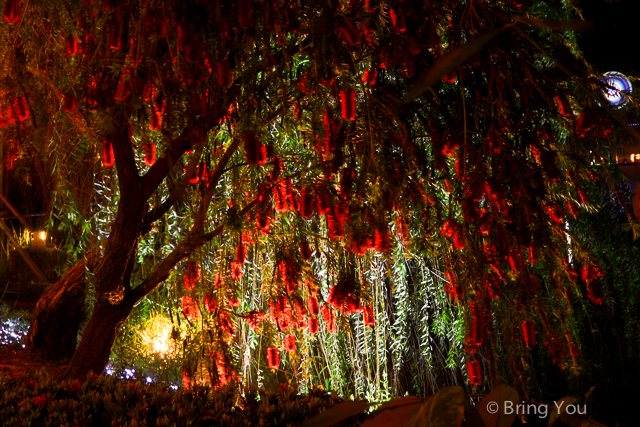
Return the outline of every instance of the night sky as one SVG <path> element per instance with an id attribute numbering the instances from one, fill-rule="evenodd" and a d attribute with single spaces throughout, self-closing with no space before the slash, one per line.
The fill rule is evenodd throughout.
<path id="1" fill-rule="evenodd" d="M 584 13 L 584 18 L 595 23 L 594 31 L 590 34 L 582 36 L 579 44 L 585 55 L 587 60 L 593 64 L 599 72 L 616 71 L 631 75 L 640 75 L 640 23 L 638 23 L 640 0 L 619 0 L 615 1 L 595 0 L 581 0 L 579 3 Z"/>

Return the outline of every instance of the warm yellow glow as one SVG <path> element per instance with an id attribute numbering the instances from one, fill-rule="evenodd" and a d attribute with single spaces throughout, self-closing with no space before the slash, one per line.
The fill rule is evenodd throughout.
<path id="1" fill-rule="evenodd" d="M 149 353 L 156 353 L 163 355 L 173 352 L 171 334 L 172 326 L 171 322 L 162 315 L 159 314 L 152 317 L 147 323 L 144 331 L 139 333 L 143 340 L 144 345 Z"/>
<path id="2" fill-rule="evenodd" d="M 44 241 L 46 240 L 46 232 L 44 231 L 40 231 L 38 234 L 39 238 Z"/>

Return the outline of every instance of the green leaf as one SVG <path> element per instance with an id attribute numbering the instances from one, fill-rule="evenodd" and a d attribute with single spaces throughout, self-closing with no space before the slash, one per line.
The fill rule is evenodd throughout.
<path id="1" fill-rule="evenodd" d="M 516 390 L 505 384 L 499 384 L 475 407 L 470 416 L 468 426 L 503 427 L 508 427 L 512 425 L 516 418 L 516 413 L 515 408 L 519 400 L 519 396 Z M 512 411 L 506 412 L 506 402 L 511 402 Z"/>
<path id="2" fill-rule="evenodd" d="M 428 400 L 417 413 L 413 415 L 405 425 L 407 427 L 461 427 L 464 417 L 464 391 L 462 387 L 458 386 L 450 386 L 442 389 Z"/>
<path id="3" fill-rule="evenodd" d="M 373 414 L 364 422 L 363 427 L 385 427 L 404 426 L 410 417 L 418 411 L 424 403 L 424 400 L 414 396 L 407 396 L 401 398 L 393 399 L 385 403 Z"/>
<path id="4" fill-rule="evenodd" d="M 330 408 L 311 419 L 305 421 L 301 427 L 324 427 L 332 425 L 355 415 L 359 414 L 370 406 L 370 404 L 363 402 L 357 401 L 355 402 L 344 402 Z"/>
<path id="5" fill-rule="evenodd" d="M 553 411 L 550 416 L 549 419 L 548 427 L 552 426 L 563 413 L 565 413 L 567 406 L 573 404 L 577 399 L 573 397 L 564 397 L 559 401 L 555 402 L 553 407 Z"/>

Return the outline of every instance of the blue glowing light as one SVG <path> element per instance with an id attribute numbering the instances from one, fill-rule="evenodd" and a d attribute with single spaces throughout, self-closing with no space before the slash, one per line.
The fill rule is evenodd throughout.
<path id="1" fill-rule="evenodd" d="M 603 95 L 612 107 L 621 107 L 627 103 L 628 97 L 632 90 L 631 84 L 628 78 L 622 74 L 617 72 L 608 72 L 604 74 L 605 79 L 604 81 L 609 87 L 605 89 Z"/>

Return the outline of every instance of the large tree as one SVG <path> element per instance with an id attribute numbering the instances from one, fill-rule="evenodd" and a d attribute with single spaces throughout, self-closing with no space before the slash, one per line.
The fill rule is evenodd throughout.
<path id="1" fill-rule="evenodd" d="M 573 30 L 587 27 L 580 21 L 566 22 L 568 11 L 545 2 L 483 1 L 250 1 L 146 1 L 24 2 L 9 0 L 4 5 L 2 72 L 2 135 L 9 162 L 20 153 L 33 153 L 48 160 L 55 175 L 76 173 L 89 162 L 93 171 L 74 194 L 88 218 L 97 201 L 92 184 L 109 178 L 115 186 L 111 202 L 117 209 L 105 240 L 94 242 L 100 254 L 91 279 L 96 289 L 96 303 L 66 372 L 69 378 L 104 371 L 114 339 L 135 305 L 166 280 L 181 262 L 216 238 L 236 260 L 222 263 L 220 275 L 235 275 L 245 260 L 244 247 L 261 238 L 276 260 L 269 293 L 275 312 L 302 298 L 313 297 L 318 291 L 304 266 L 310 250 L 304 234 L 313 234 L 317 253 L 319 239 L 346 257 L 325 308 L 328 314 L 356 310 L 366 292 L 353 275 L 352 260 L 371 249 L 386 253 L 397 240 L 416 253 L 437 253 L 443 261 L 450 298 L 467 310 L 468 335 L 466 345 L 470 382 L 479 383 L 477 353 L 481 346 L 506 348 L 512 373 L 520 371 L 519 355 L 532 345 L 536 330 L 557 364 L 576 368 L 578 355 L 569 301 L 572 295 L 600 302 L 597 279 L 603 273 L 575 241 L 567 238 L 564 215 L 576 215 L 588 203 L 581 188 L 590 179 L 591 160 L 607 154 L 601 150 L 612 133 L 634 133 L 601 98 L 601 83 L 575 50 Z M 140 244 L 152 239 L 172 249 L 150 268 L 139 254 Z M 83 280 L 81 260 L 44 298 L 61 296 Z M 189 217 L 188 227 L 159 232 L 158 225 L 172 213 Z M 33 351 L 51 340 L 31 338 Z M 61 156 L 68 156 L 68 167 L 61 173 Z M 274 320 L 281 331 L 294 326 Z M 39 304 L 44 311 L 56 304 Z"/>

